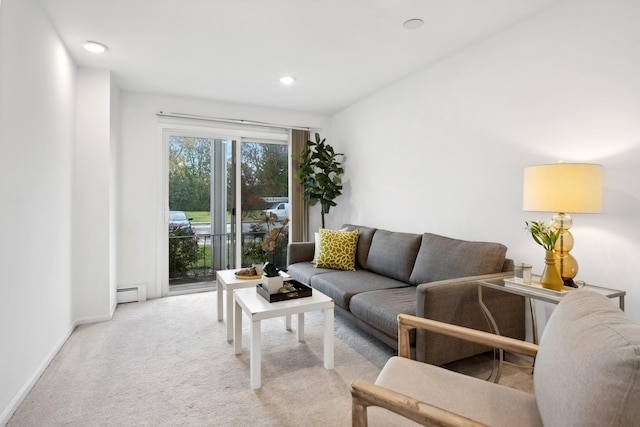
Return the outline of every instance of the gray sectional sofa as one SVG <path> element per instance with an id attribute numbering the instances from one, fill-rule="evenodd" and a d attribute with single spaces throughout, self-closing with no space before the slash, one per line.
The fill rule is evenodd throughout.
<path id="1" fill-rule="evenodd" d="M 506 247 L 498 243 L 464 241 L 429 233 L 419 234 L 396 232 L 349 224 L 342 226 L 348 230 L 359 230 L 356 254 L 356 271 L 341 271 L 316 267 L 312 262 L 315 249 L 314 242 L 297 242 L 289 244 L 287 268 L 293 279 L 309 285 L 334 299 L 337 311 L 365 331 L 397 350 L 397 314 L 405 313 L 486 331 L 488 326 L 478 301 L 477 280 L 496 280 L 513 275 L 513 261 L 506 258 Z M 485 352 L 486 347 L 431 333 L 420 331 L 411 340 L 417 360 L 439 365 Z M 507 293 L 485 288 L 483 292 L 483 300 L 495 319 L 501 334 L 524 340 L 524 298 Z"/>

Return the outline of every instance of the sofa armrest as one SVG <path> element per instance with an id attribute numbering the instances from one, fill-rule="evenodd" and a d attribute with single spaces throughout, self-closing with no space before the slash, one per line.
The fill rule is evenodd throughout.
<path id="1" fill-rule="evenodd" d="M 430 318 L 448 323 L 454 323 L 441 318 L 451 312 L 450 307 L 444 307 L 433 298 L 451 298 L 451 294 L 464 294 L 470 289 L 476 290 L 478 281 L 494 281 L 501 282 L 503 279 L 513 277 L 513 272 L 503 272 L 491 274 L 472 276 L 444 280 L 421 284 L 417 285 L 417 298 L 416 315 L 420 317 Z M 431 311 L 431 308 L 441 308 L 441 314 Z M 436 315 L 435 317 L 426 316 L 427 314 Z"/>
<path id="2" fill-rule="evenodd" d="M 293 264 L 301 262 L 309 262 L 313 260 L 315 249 L 315 242 L 292 242 L 288 244 L 287 262 L 287 266 Z"/>
<path id="3" fill-rule="evenodd" d="M 502 279 L 514 276 L 511 271 L 493 274 L 466 277 L 421 284 L 417 286 L 416 316 L 479 330 L 489 331 L 489 324 L 479 304 L 477 281 L 491 281 L 502 282 Z M 418 330 L 416 334 L 416 360 L 439 365 L 475 355 L 488 350 L 486 346 L 475 343 L 463 342 L 449 337 L 438 335 L 428 331 Z M 483 294 L 483 301 L 497 322 L 500 334 L 518 339 L 524 339 L 525 333 L 525 298 L 494 289 L 484 289 Z"/>

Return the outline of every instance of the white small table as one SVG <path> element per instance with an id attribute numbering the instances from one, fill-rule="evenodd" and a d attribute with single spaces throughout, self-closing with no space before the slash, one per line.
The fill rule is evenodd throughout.
<path id="1" fill-rule="evenodd" d="M 217 307 L 218 321 L 223 321 L 223 290 L 227 290 L 226 299 L 227 314 L 226 319 L 227 332 L 226 330 L 227 341 L 231 341 L 233 337 L 232 327 L 233 323 L 232 311 L 233 301 L 233 293 L 234 289 L 247 288 L 255 288 L 255 285 L 261 282 L 262 278 L 260 277 L 253 279 L 240 279 L 236 277 L 235 273 L 241 269 L 235 269 L 231 270 L 220 270 L 216 272 L 217 286 Z"/>
<path id="2" fill-rule="evenodd" d="M 304 341 L 304 313 L 319 310 L 324 311 L 324 352 L 323 356 L 325 369 L 334 369 L 334 300 L 314 289 L 312 296 L 270 303 L 258 294 L 254 286 L 253 288 L 237 289 L 233 292 L 234 298 L 234 354 L 240 354 L 242 349 L 242 314 L 243 310 L 251 319 L 250 332 L 250 381 L 252 389 L 261 388 L 261 320 L 285 316 L 289 319 L 292 314 L 298 314 L 297 329 L 297 341 Z"/>

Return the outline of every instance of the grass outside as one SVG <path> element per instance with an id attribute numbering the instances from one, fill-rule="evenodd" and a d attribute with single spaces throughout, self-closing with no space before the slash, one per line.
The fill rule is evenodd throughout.
<path id="1" fill-rule="evenodd" d="M 186 212 L 187 217 L 192 218 L 193 218 L 192 222 L 210 222 L 210 212 L 206 211 L 195 211 L 193 212 Z"/>
<path id="2" fill-rule="evenodd" d="M 192 222 L 197 223 L 211 223 L 210 211 L 189 211 L 185 213 L 189 218 L 193 218 Z M 261 210 L 253 210 L 255 211 L 243 212 L 243 220 L 260 220 Z M 230 222 L 231 218 L 229 213 L 227 213 L 227 222 Z"/>

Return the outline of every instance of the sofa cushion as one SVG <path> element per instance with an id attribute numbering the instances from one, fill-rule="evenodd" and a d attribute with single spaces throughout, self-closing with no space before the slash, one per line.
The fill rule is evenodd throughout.
<path id="1" fill-rule="evenodd" d="M 289 265 L 287 272 L 291 277 L 293 279 L 303 283 L 309 285 L 311 281 L 311 277 L 315 275 L 322 274 L 335 271 L 334 269 L 317 268 L 313 263 L 309 262 L 300 262 L 293 264 Z"/>
<path id="2" fill-rule="evenodd" d="M 374 290 L 393 288 L 408 286 L 407 284 L 402 282 L 379 275 L 365 270 L 349 271 L 334 271 L 331 272 L 312 276 L 310 284 L 313 288 L 334 299 L 335 303 L 345 309 L 349 310 L 350 301 L 353 296 L 359 293 Z M 415 291 L 415 287 L 411 288 Z"/>
<path id="3" fill-rule="evenodd" d="M 403 313 L 412 315 L 416 315 L 416 288 L 413 286 L 404 286 L 406 287 L 372 291 L 359 293 L 352 297 L 349 306 L 350 312 L 368 324 L 380 330 L 393 337 L 398 337 L 398 325 L 397 318 L 398 314 Z"/>
<path id="4" fill-rule="evenodd" d="M 410 283 L 414 285 L 461 277 L 498 273 L 502 271 L 507 248 L 499 243 L 466 241 L 442 236 L 429 233 L 425 233 L 422 237 L 422 241 L 420 247 L 410 279 Z"/>
<path id="5" fill-rule="evenodd" d="M 356 268 L 367 269 L 367 259 L 371 245 L 373 237 L 376 231 L 375 228 L 368 227 L 350 224 L 346 224 L 342 226 L 350 231 L 358 229 L 359 233 L 357 248 L 356 253 Z"/>
<path id="6" fill-rule="evenodd" d="M 320 229 L 320 251 L 316 258 L 316 266 L 319 268 L 330 268 L 340 270 L 355 271 L 355 255 L 358 238 L 358 230 L 346 231 Z"/>
<path id="7" fill-rule="evenodd" d="M 534 373 L 534 389 L 542 420 L 545 425 L 592 425 L 596 426 L 613 425 L 637 425 L 640 418 L 640 342 L 640 326 L 632 323 L 612 302 L 602 295 L 587 289 L 578 289 L 566 295 L 551 316 L 545 327 L 541 340 Z"/>
<path id="8" fill-rule="evenodd" d="M 394 232 L 383 230 L 376 230 L 373 237 L 367 260 L 367 269 L 371 271 L 403 282 L 408 283 L 418 252 L 421 240 L 421 236 L 417 234 Z"/>

